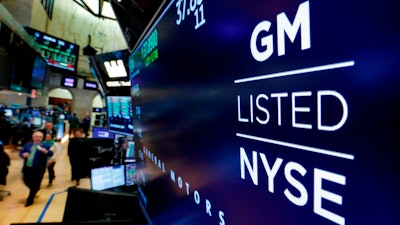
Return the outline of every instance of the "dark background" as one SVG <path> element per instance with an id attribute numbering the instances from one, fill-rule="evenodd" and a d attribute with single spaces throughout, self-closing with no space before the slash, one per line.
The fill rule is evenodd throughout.
<path id="1" fill-rule="evenodd" d="M 292 23 L 298 7 L 303 1 L 202 1 L 206 23 L 195 30 L 195 14 L 187 15 L 180 25 L 176 25 L 177 15 L 176 0 L 155 27 L 158 33 L 158 58 L 147 67 L 143 65 L 140 46 L 131 58 L 138 72 L 136 76 L 131 78 L 132 85 L 139 85 L 139 92 L 133 93 L 133 107 L 140 106 L 140 118 L 136 118 L 136 135 L 142 135 L 141 144 L 159 159 L 165 168 L 165 173 L 146 155 L 144 161 L 139 163 L 140 189 L 143 204 L 154 224 L 220 224 L 218 213 L 223 211 L 225 224 L 290 224 L 336 224 L 313 212 L 315 168 L 347 177 L 345 185 L 323 180 L 322 189 L 341 195 L 343 201 L 340 205 L 323 198 L 321 207 L 345 218 L 345 224 L 399 224 L 399 162 L 399 75 L 398 52 L 400 48 L 397 38 L 400 32 L 397 24 L 399 4 L 392 1 L 310 1 L 311 49 L 300 50 L 300 32 L 292 44 L 286 36 L 286 55 L 278 56 L 277 51 L 276 16 L 283 11 Z M 317 129 L 317 94 L 318 90 L 333 90 L 343 95 L 349 107 L 348 117 L 343 127 L 335 131 L 321 131 Z M 242 117 L 247 117 L 249 95 L 270 94 L 287 92 L 289 97 L 282 99 L 282 125 L 278 125 L 276 100 L 270 99 L 263 104 L 270 112 L 270 121 L 266 125 L 238 122 L 237 95 L 241 96 Z M 261 62 L 255 61 L 250 52 L 250 37 L 256 25 L 265 19 L 272 23 L 269 35 L 273 34 L 274 52 L 268 60 Z M 238 84 L 233 83 L 238 79 L 341 62 L 354 61 L 355 65 L 350 67 Z M 354 161 L 236 137 L 236 133 L 241 133 L 340 152 L 354 155 Z M 308 194 L 307 203 L 303 206 L 296 206 L 283 195 L 286 188 L 299 197 L 297 190 L 285 179 L 284 168 L 290 161 L 300 164 L 306 171 L 304 177 L 294 170 L 291 175 L 304 186 Z M 298 113 L 298 122 L 312 124 L 312 129 L 292 128 L 291 93 L 300 91 L 311 91 L 311 97 L 304 97 L 295 103 L 302 107 L 310 107 L 310 113 Z M 254 185 L 246 168 L 245 179 L 241 179 L 240 147 L 245 149 L 248 158 L 252 161 L 252 150 L 257 153 L 259 184 Z M 274 180 L 274 193 L 268 192 L 268 179 L 259 155 L 264 153 L 271 167 L 277 158 L 282 158 L 283 162 Z M 331 99 L 322 108 L 325 122 L 332 125 L 339 120 L 342 112 L 336 101 Z M 183 189 L 169 177 L 171 169 L 183 182 Z M 211 217 L 206 211 L 206 201 L 211 203 Z M 194 190 L 199 192 L 200 205 L 194 199 Z M 191 187 L 187 196 L 185 182 Z M 255 112 L 255 116 L 263 117 L 263 113 Z"/>

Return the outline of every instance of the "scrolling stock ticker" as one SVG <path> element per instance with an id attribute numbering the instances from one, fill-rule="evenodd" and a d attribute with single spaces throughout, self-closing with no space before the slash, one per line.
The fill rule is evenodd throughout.
<path id="1" fill-rule="evenodd" d="M 282 108 L 291 109 L 291 125 L 292 129 L 318 129 L 319 131 L 334 132 L 339 129 L 345 124 L 348 117 L 348 104 L 345 97 L 336 90 L 319 90 L 315 91 L 301 91 L 295 92 L 283 91 L 275 93 L 244 96 L 237 95 L 237 114 L 238 122 L 245 123 L 264 125 L 277 121 L 277 125 L 280 126 L 288 121 L 282 121 Z M 254 185 L 258 185 L 260 175 L 258 167 L 264 167 L 268 179 L 268 191 L 274 194 L 274 180 L 279 170 L 283 170 L 286 181 L 298 192 L 294 193 L 287 188 L 284 192 L 285 198 L 295 205 L 302 206 L 309 204 L 313 204 L 313 212 L 318 215 L 337 224 L 345 225 L 345 218 L 334 211 L 324 208 L 324 200 L 341 206 L 343 201 L 342 196 L 323 187 L 322 182 L 330 182 L 346 186 L 346 175 L 314 167 L 313 176 L 314 185 L 313 190 L 307 190 L 300 180 L 296 179 L 292 174 L 297 173 L 304 177 L 307 171 L 303 165 L 293 161 L 285 162 L 285 159 L 279 157 L 275 159 L 268 158 L 265 154 L 254 149 L 249 149 L 240 146 L 240 177 L 245 180 L 250 179 Z M 292 24 L 284 13 L 277 14 L 277 56 L 285 55 L 285 33 L 292 42 L 298 33 L 301 37 L 301 50 L 311 49 L 310 12 L 309 2 L 307 1 L 299 5 L 297 13 Z M 328 70 L 335 70 L 339 72 L 343 68 L 355 66 L 355 62 L 351 60 L 311 67 L 238 79 L 233 82 L 237 85 L 245 83 L 254 82 L 291 76 L 312 76 L 316 73 Z M 281 146 L 299 151 L 305 151 L 354 161 L 355 156 L 341 151 L 303 145 L 251 134 L 239 132 L 235 134 L 239 138 L 247 139 L 257 142 L 262 142 Z M 274 53 L 272 35 L 262 36 L 264 32 L 268 32 L 272 24 L 265 20 L 256 25 L 251 35 L 250 46 L 252 55 L 256 61 L 264 62 Z M 334 98 L 338 102 L 336 110 L 340 114 L 339 119 L 335 124 L 324 125 L 324 115 L 321 108 L 326 98 Z M 317 98 L 317 103 L 312 110 L 317 110 L 317 124 L 308 124 L 301 121 L 299 114 L 310 113 L 311 108 L 297 103 L 302 98 Z M 263 104 L 269 101 L 276 105 L 273 109 L 267 107 Z M 258 49 L 256 41 L 260 38 L 264 50 Z M 272 120 L 269 110 L 273 110 L 277 117 Z M 310 203 L 308 196 L 313 193 L 313 203 Z M 263 164 L 258 165 L 258 156 Z"/>

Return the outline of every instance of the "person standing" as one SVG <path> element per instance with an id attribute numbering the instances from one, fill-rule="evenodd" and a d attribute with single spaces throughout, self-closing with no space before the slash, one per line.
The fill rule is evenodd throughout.
<path id="1" fill-rule="evenodd" d="M 9 121 L 7 120 L 4 112 L 0 112 L 0 140 L 4 145 L 8 145 L 10 140 L 11 130 L 11 125 Z"/>
<path id="2" fill-rule="evenodd" d="M 23 146 L 30 140 L 32 136 L 33 130 L 28 122 L 28 118 L 24 117 L 22 121 L 19 122 L 16 126 L 16 131 L 13 138 L 13 144 L 20 145 L 18 146 Z"/>
<path id="3" fill-rule="evenodd" d="M 47 136 L 45 135 L 47 134 L 51 134 L 55 136 L 57 135 L 57 131 L 54 127 L 54 126 L 53 122 L 48 121 L 45 123 L 45 127 L 43 129 L 39 130 L 39 131 L 43 133 L 43 137 Z"/>
<path id="4" fill-rule="evenodd" d="M 54 138 L 55 136 L 51 134 L 47 134 L 45 137 L 45 139 L 43 142 L 43 144 L 50 146 L 50 149 L 53 153 L 54 154 L 50 157 L 49 158 L 47 164 L 47 169 L 49 177 L 49 180 L 48 187 L 52 186 L 53 181 L 55 178 L 55 173 L 54 169 L 56 162 L 57 157 L 58 157 L 61 152 L 62 147 L 61 146 Z"/>
<path id="5" fill-rule="evenodd" d="M 20 146 L 24 146 L 29 140 L 30 142 L 32 137 L 33 131 L 33 129 L 29 122 L 27 117 L 24 117 L 23 122 L 24 123 L 23 128 L 23 132 L 21 141 Z"/>
<path id="6" fill-rule="evenodd" d="M 89 163 L 86 149 L 84 149 L 84 143 L 85 139 L 83 137 L 83 130 L 79 128 L 75 130 L 74 136 L 75 137 L 70 139 L 68 145 L 67 149 L 70 162 L 71 166 L 71 181 L 75 180 L 76 181 L 76 185 L 79 185 L 80 179 L 84 177 L 88 171 L 87 169 Z"/>
<path id="7" fill-rule="evenodd" d="M 23 180 L 25 184 L 29 189 L 29 195 L 26 202 L 25 207 L 27 207 L 33 204 L 35 196 L 39 190 L 43 176 L 46 170 L 47 158 L 53 155 L 53 153 L 50 149 L 50 146 L 46 145 L 42 143 L 43 139 L 43 133 L 39 131 L 35 131 L 32 136 L 32 142 L 26 143 L 21 151 L 20 150 L 19 156 L 24 159 L 23 168 L 22 170 L 23 174 Z"/>
<path id="8" fill-rule="evenodd" d="M 76 115 L 76 113 L 72 113 L 74 114 L 68 119 L 69 123 L 69 135 L 73 134 L 75 131 L 75 130 L 79 128 L 79 120 Z"/>
<path id="9" fill-rule="evenodd" d="M 0 140 L 0 185 L 6 185 L 6 180 L 7 175 L 9 172 L 8 168 L 10 165 L 10 159 L 9 155 L 5 152 L 3 143 Z M 0 195 L 0 199 L 1 201 L 1 197 Z"/>
<path id="10" fill-rule="evenodd" d="M 88 112 L 84 115 L 86 116 L 82 119 L 82 128 L 84 132 L 85 136 L 86 139 L 89 135 L 90 124 L 91 122 L 90 114 Z"/>

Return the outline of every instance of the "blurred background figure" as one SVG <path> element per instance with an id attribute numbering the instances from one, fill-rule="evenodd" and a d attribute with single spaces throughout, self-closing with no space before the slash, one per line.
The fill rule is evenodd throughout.
<path id="1" fill-rule="evenodd" d="M 54 127 L 54 126 L 53 122 L 46 121 L 48 122 L 45 123 L 45 127 L 43 129 L 39 130 L 39 131 L 43 133 L 43 137 L 47 134 L 51 134 L 55 136 L 57 134 L 57 130 Z"/>
<path id="2" fill-rule="evenodd" d="M 76 115 L 76 113 L 72 113 L 74 114 L 68 119 L 69 123 L 69 135 L 74 134 L 75 130 L 79 128 L 79 120 Z"/>
<path id="3" fill-rule="evenodd" d="M 86 112 L 88 113 L 85 113 L 85 117 L 82 120 L 82 128 L 86 139 L 89 135 L 90 125 L 91 122 L 90 113 Z"/>
<path id="4" fill-rule="evenodd" d="M 21 146 L 24 146 L 27 142 L 31 140 L 32 136 L 33 130 L 29 122 L 28 118 L 24 117 L 22 121 L 19 122 L 16 126 L 16 131 L 13 138 L 13 144 Z"/>
<path id="5" fill-rule="evenodd" d="M 6 178 L 8 174 L 9 170 L 8 171 L 8 167 L 10 164 L 10 158 L 8 155 L 4 150 L 4 146 L 2 142 L 0 140 L 0 185 L 6 185 Z M 1 195 L 0 198 L 1 200 Z"/>
<path id="6" fill-rule="evenodd" d="M 7 120 L 4 112 L 0 112 L 0 140 L 4 145 L 8 145 L 10 140 L 11 133 L 11 123 Z"/>
<path id="7" fill-rule="evenodd" d="M 43 144 L 50 146 L 50 150 L 54 153 L 53 154 L 52 156 L 48 158 L 47 167 L 47 169 L 49 177 L 49 181 L 48 185 L 49 187 L 53 185 L 52 184 L 56 176 L 55 175 L 54 166 L 55 168 L 56 161 L 58 157 L 61 153 L 62 147 L 60 143 L 60 141 L 56 141 L 55 136 L 51 134 L 46 134 L 45 139 L 43 142 Z"/>

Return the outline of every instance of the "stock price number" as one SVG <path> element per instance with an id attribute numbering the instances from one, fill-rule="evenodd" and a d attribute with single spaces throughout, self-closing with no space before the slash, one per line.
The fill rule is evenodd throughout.
<path id="1" fill-rule="evenodd" d="M 177 13 L 177 17 L 176 24 L 179 25 L 185 20 L 186 16 L 190 16 L 192 12 L 193 13 L 194 13 L 196 19 L 195 30 L 202 26 L 206 21 L 204 17 L 204 11 L 203 0 L 178 0 L 176 3 Z"/>

